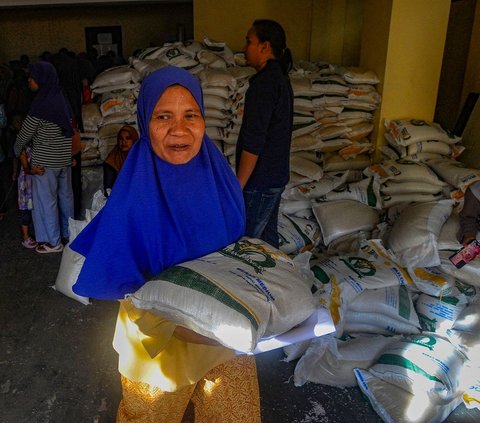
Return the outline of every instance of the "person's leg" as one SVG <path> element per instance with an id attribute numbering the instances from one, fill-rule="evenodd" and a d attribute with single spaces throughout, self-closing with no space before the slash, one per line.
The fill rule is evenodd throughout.
<path id="1" fill-rule="evenodd" d="M 278 220 L 278 216 L 282 191 L 276 193 L 276 198 L 274 201 L 272 198 L 272 210 L 269 219 L 261 236 L 261 239 L 268 243 L 276 248 L 279 248 Z"/>
<path id="2" fill-rule="evenodd" d="M 145 383 L 131 381 L 123 376 L 121 376 L 122 390 L 123 396 L 118 409 L 116 423 L 181 423 L 186 409 L 195 388 L 195 384 L 186 387 L 174 392 L 166 392 Z"/>
<path id="3" fill-rule="evenodd" d="M 249 237 L 262 239 L 277 248 L 279 244 L 278 237 L 278 213 L 281 196 L 284 188 L 274 188 L 266 191 L 248 190 L 243 191 L 246 210 L 246 226 L 245 235 Z M 265 230 L 268 224 L 267 236 L 269 238 L 265 240 Z"/>
<path id="4" fill-rule="evenodd" d="M 60 170 L 58 178 L 58 198 L 60 226 L 61 239 L 69 239 L 69 217 L 74 218 L 74 202 L 71 178 L 71 167 L 65 167 Z"/>
<path id="5" fill-rule="evenodd" d="M 32 214 L 36 235 L 37 241 L 49 243 L 52 246 L 57 246 L 60 242 L 60 234 L 58 210 L 57 193 L 58 186 L 57 177 L 58 171 L 53 169 L 45 168 L 45 173 L 42 175 L 32 175 L 32 182 L 33 208 Z"/>
<path id="6" fill-rule="evenodd" d="M 260 397 L 255 359 L 254 356 L 243 355 L 234 358 L 216 367 L 206 374 L 204 378 L 198 382 L 192 397 L 195 413 L 195 423 L 261 423 Z"/>

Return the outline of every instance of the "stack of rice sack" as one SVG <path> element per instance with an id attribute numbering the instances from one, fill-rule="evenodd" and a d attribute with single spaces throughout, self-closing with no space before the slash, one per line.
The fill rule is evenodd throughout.
<path id="1" fill-rule="evenodd" d="M 81 132 L 81 166 L 94 166 L 102 163 L 99 148 L 99 144 L 97 135 L 98 129 L 102 123 L 102 115 L 98 104 L 94 102 L 82 105 L 82 110 L 83 132 Z"/>
<path id="2" fill-rule="evenodd" d="M 460 145 L 461 138 L 442 128 L 438 123 L 417 119 L 403 119 L 391 120 L 385 119 L 385 125 L 386 131 L 384 135 L 387 145 L 382 147 L 381 150 L 386 156 L 393 160 L 400 159 L 423 162 L 432 159 L 445 158 L 443 157 L 457 158 L 466 148 Z"/>
<path id="3" fill-rule="evenodd" d="M 140 73 L 133 67 L 129 65 L 124 65 L 108 69 L 98 75 L 95 79 L 91 86 L 93 94 L 99 98 L 97 102 L 102 116 L 102 120 L 97 133 L 98 147 L 101 161 L 103 161 L 114 146 L 116 145 L 118 129 L 125 124 L 130 124 L 136 126 L 136 101 L 142 77 Z"/>
<path id="4" fill-rule="evenodd" d="M 405 160 L 399 160 L 388 160 L 366 167 L 363 172 L 366 176 L 376 178 L 380 184 L 380 189 L 382 196 L 382 204 L 385 209 L 411 202 L 419 202 L 436 201 L 445 197 L 444 194 L 449 185 L 434 172 L 424 163 Z"/>
<path id="5" fill-rule="evenodd" d="M 197 74 L 201 84 L 204 95 L 205 116 L 206 132 L 224 154 L 233 166 L 234 160 L 235 147 L 238 136 L 241 120 L 236 119 L 236 123 L 232 121 L 234 114 L 232 107 L 236 101 L 235 108 L 240 109 L 239 101 L 243 100 L 237 98 L 237 77 L 229 70 L 233 68 L 206 68 Z M 250 73 L 246 73 L 246 80 Z M 237 75 L 240 80 L 243 78 L 239 75 Z"/>
<path id="6" fill-rule="evenodd" d="M 374 86 L 380 81 L 373 72 L 351 68 L 347 69 L 336 65 L 328 64 L 317 65 L 302 61 L 291 74 L 291 80 L 294 93 L 294 129 L 292 137 L 292 154 L 320 163 L 325 171 L 337 171 L 351 169 L 362 169 L 370 163 L 370 155 L 374 148 L 368 138 L 373 129 L 373 114 L 381 99 Z"/>

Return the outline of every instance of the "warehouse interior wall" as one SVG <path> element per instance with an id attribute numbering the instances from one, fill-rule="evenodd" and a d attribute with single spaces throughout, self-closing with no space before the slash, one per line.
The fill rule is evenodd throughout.
<path id="1" fill-rule="evenodd" d="M 471 91 L 473 87 L 468 88 L 466 87 L 476 80 L 467 80 L 466 75 L 470 49 L 479 48 L 470 42 L 475 18 L 476 0 L 452 1 L 448 25 L 446 42 L 443 57 L 440 82 L 435 115 L 435 121 L 440 123 L 446 128 L 453 130 L 466 97 L 465 92 L 467 93 Z M 477 38 L 477 43 L 480 42 Z M 464 81 L 466 85 L 464 88 Z"/>
<path id="2" fill-rule="evenodd" d="M 433 121 L 435 113 L 441 68 L 450 10 L 450 0 L 424 0 L 420 2 L 416 0 L 365 0 L 364 16 L 360 64 L 367 69 L 373 69 L 382 81 L 378 88 L 383 100 L 376 114 L 376 126 L 371 140 L 378 146 L 385 144 L 383 122 L 387 119 L 400 119 L 413 118 Z"/>
<path id="3" fill-rule="evenodd" d="M 233 0 L 225 0 L 220 4 L 215 0 L 194 0 L 194 31 L 195 39 L 202 40 L 205 36 L 224 41 L 235 52 L 242 50 L 245 44 L 245 35 L 255 19 L 267 18 L 276 20 L 283 26 L 287 35 L 287 43 L 292 52 L 295 61 L 306 60 L 314 62 L 322 61 L 347 65 L 358 65 L 362 22 L 363 0 L 298 0 L 294 2 L 287 0 L 245 0 L 241 2 Z"/>
<path id="4" fill-rule="evenodd" d="M 151 46 L 160 46 L 169 41 L 176 40 L 177 24 L 184 24 L 187 38 L 193 37 L 193 20 L 192 3 L 163 4 L 116 5 L 62 6 L 46 8 L 32 7 L 5 9 L 0 10 L 0 62 L 4 63 L 14 59 L 18 59 L 21 54 L 27 54 L 32 61 L 38 60 L 39 55 L 46 50 L 55 53 L 63 47 L 78 53 L 86 50 L 85 39 L 85 27 L 112 26 L 121 26 L 123 43 L 123 56 L 127 59 L 137 49 L 141 49 Z"/>

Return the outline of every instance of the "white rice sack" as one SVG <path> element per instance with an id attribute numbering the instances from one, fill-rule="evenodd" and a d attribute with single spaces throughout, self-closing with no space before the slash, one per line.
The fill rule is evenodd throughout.
<path id="1" fill-rule="evenodd" d="M 380 82 L 379 78 L 373 70 L 364 69 L 359 67 L 346 67 L 339 65 L 335 64 L 331 64 L 330 67 L 333 73 L 340 75 L 350 84 L 369 84 L 374 85 Z"/>
<path id="2" fill-rule="evenodd" d="M 207 49 L 216 53 L 216 54 L 224 59 L 228 66 L 235 66 L 235 59 L 234 54 L 225 42 L 212 40 L 207 37 L 204 37 L 203 42 Z"/>
<path id="3" fill-rule="evenodd" d="M 286 254 L 296 254 L 313 249 L 321 239 L 321 235 L 319 226 L 317 222 L 312 220 L 304 219 L 298 217 L 279 214 L 278 221 L 279 249 Z"/>
<path id="4" fill-rule="evenodd" d="M 372 233 L 369 231 L 359 231 L 346 235 L 336 239 L 328 244 L 327 253 L 330 255 L 351 255 L 357 252 L 360 248 L 362 242 L 367 240 L 372 239 Z"/>
<path id="5" fill-rule="evenodd" d="M 394 161 L 398 160 L 402 157 L 401 156 L 396 150 L 391 147 L 386 145 L 378 146 L 378 150 L 382 153 L 382 161 L 392 160 Z"/>
<path id="6" fill-rule="evenodd" d="M 416 142 L 418 143 L 407 145 L 407 155 L 412 155 L 420 153 L 434 153 L 446 156 L 452 156 L 452 149 L 453 145 L 449 144 L 439 141 L 433 140 L 428 141 Z"/>
<path id="7" fill-rule="evenodd" d="M 438 240 L 438 250 L 458 250 L 462 248 L 462 244 L 458 241 L 457 236 L 460 230 L 460 226 L 459 217 L 457 213 L 453 212 L 444 224 L 440 233 Z M 476 238 L 480 240 L 480 230 Z"/>
<path id="8" fill-rule="evenodd" d="M 227 66 L 227 64 L 223 58 L 211 51 L 206 49 L 201 49 L 203 50 L 198 51 L 196 57 L 199 62 L 209 68 L 221 69 L 225 69 Z"/>
<path id="9" fill-rule="evenodd" d="M 420 333 L 420 330 L 414 325 L 390 317 L 368 312 L 363 313 L 359 312 L 352 312 L 347 309 L 344 320 L 343 333 L 355 334 L 358 333 L 368 333 L 382 335 L 403 334 L 407 335 Z"/>
<path id="10" fill-rule="evenodd" d="M 461 141 L 461 137 L 456 136 L 452 133 L 443 129 L 439 124 L 425 120 L 411 119 L 390 120 L 386 119 L 385 124 L 386 128 L 400 145 L 406 146 L 417 143 L 422 142 L 435 140 L 449 144 L 454 144 Z"/>
<path id="11" fill-rule="evenodd" d="M 343 148 L 352 145 L 352 141 L 346 138 L 333 138 L 326 140 L 319 140 L 317 146 L 316 151 L 326 153 L 331 153 L 340 151 Z"/>
<path id="12" fill-rule="evenodd" d="M 294 215 L 298 212 L 303 210 L 310 209 L 311 211 L 311 204 L 309 200 L 291 200 L 282 198 L 279 211 L 284 214 L 289 215 Z"/>
<path id="13" fill-rule="evenodd" d="M 368 154 L 372 153 L 375 149 L 372 143 L 366 138 L 363 138 L 357 141 L 351 143 L 352 144 L 341 149 L 338 152 L 339 155 L 346 160 L 354 158 L 361 154 Z"/>
<path id="14" fill-rule="evenodd" d="M 294 373 L 294 386 L 302 386 L 306 383 L 310 382 L 339 387 L 352 387 L 357 385 L 354 368 L 367 368 L 371 366 L 382 351 L 399 338 L 398 336 L 387 336 L 368 334 L 360 334 L 356 335 L 350 335 L 339 338 L 329 335 L 324 336 L 313 339 L 304 354 L 297 363 Z"/>
<path id="15" fill-rule="evenodd" d="M 379 211 L 355 200 L 337 200 L 312 205 L 312 209 L 316 219 L 320 226 L 324 244 L 328 246 L 329 243 L 342 236 L 350 234 L 359 231 L 371 231 L 379 222 Z"/>
<path id="16" fill-rule="evenodd" d="M 223 97 L 218 96 L 209 94 L 205 95 L 204 96 L 204 104 L 205 108 L 210 109 L 214 109 L 222 111 L 227 110 L 229 109 L 230 105 L 230 104 L 229 100 Z"/>
<path id="17" fill-rule="evenodd" d="M 313 96 L 317 93 L 312 89 L 311 81 L 308 77 L 304 76 L 297 75 L 293 75 L 290 79 L 291 84 L 294 96 L 296 97 L 305 96 Z"/>
<path id="18" fill-rule="evenodd" d="M 117 112 L 123 111 L 127 111 L 131 113 L 135 112 L 135 98 L 132 92 L 125 91 L 120 93 L 111 93 L 113 92 L 106 93 L 101 96 L 100 110 L 103 117 L 105 117 Z"/>
<path id="19" fill-rule="evenodd" d="M 85 258 L 81 255 L 70 248 L 67 244 L 62 253 L 62 257 L 59 269 L 54 286 L 55 289 L 65 295 L 86 305 L 90 304 L 90 301 L 88 297 L 78 295 L 72 291 L 72 287 L 76 282 L 83 265 Z"/>
<path id="20" fill-rule="evenodd" d="M 206 95 L 213 95 L 221 97 L 227 99 L 230 97 L 230 92 L 227 86 L 206 86 L 202 88 L 203 94 Z"/>
<path id="21" fill-rule="evenodd" d="M 437 333 L 441 335 L 446 335 L 447 330 L 451 328 L 461 311 L 465 308 L 466 304 L 458 303 L 457 299 L 450 297 L 437 298 L 426 294 L 420 294 L 416 301 L 415 305 L 422 329 L 424 331 Z"/>
<path id="22" fill-rule="evenodd" d="M 299 151 L 307 151 L 316 150 L 322 145 L 322 140 L 317 138 L 313 134 L 309 133 L 311 134 L 307 134 L 293 138 L 291 145 L 291 152 L 293 153 Z"/>
<path id="23" fill-rule="evenodd" d="M 133 294 L 127 296 L 137 308 L 147 309 L 157 313 L 175 323 L 191 329 L 200 334 L 216 340 L 228 347 L 243 352 L 253 352 L 260 338 L 276 335 L 287 331 L 309 317 L 315 309 L 315 302 L 310 290 L 312 282 L 311 275 L 296 262 L 280 251 L 259 240 L 243 238 L 237 242 L 199 259 L 186 262 L 166 270 L 154 280 L 149 281 Z"/>
<path id="24" fill-rule="evenodd" d="M 227 87 L 231 92 L 235 91 L 237 85 L 237 81 L 231 73 L 225 69 L 205 69 L 198 74 L 202 87 Z"/>
<path id="25" fill-rule="evenodd" d="M 449 184 L 465 192 L 469 185 L 476 181 L 480 180 L 480 169 L 467 168 L 466 165 L 454 159 L 448 158 L 443 158 L 441 159 L 429 160 L 427 163 L 429 167 L 445 181 Z"/>
<path id="26" fill-rule="evenodd" d="M 371 165 L 371 157 L 366 154 L 361 154 L 351 159 L 347 160 L 343 159 L 339 154 L 327 153 L 324 157 L 323 170 L 326 172 L 336 172 L 348 170 L 363 170 L 367 167 Z"/>
<path id="27" fill-rule="evenodd" d="M 460 393 L 449 398 L 445 399 L 438 398 L 438 395 L 433 395 L 428 392 L 421 392 L 414 395 L 399 387 L 374 376 L 366 370 L 358 368 L 354 370 L 359 387 L 365 395 L 376 412 L 382 419 L 386 423 L 439 423 L 445 421 L 451 413 L 462 401 L 462 397 Z"/>
<path id="28" fill-rule="evenodd" d="M 382 209 L 382 199 L 380 193 L 380 183 L 375 178 L 371 177 L 358 182 L 354 182 L 338 187 L 321 197 L 317 197 L 315 201 L 354 200 L 374 208 L 377 209 Z"/>
<path id="29" fill-rule="evenodd" d="M 237 80 L 237 91 L 239 87 L 240 83 L 242 88 L 246 91 L 245 84 L 248 88 L 248 79 L 256 73 L 256 71 L 253 67 L 249 66 L 232 66 L 227 68 L 227 71 Z"/>
<path id="30" fill-rule="evenodd" d="M 429 194 L 434 195 L 438 194 L 442 192 L 442 185 L 438 185 L 427 182 L 416 181 L 408 182 L 398 182 L 394 180 L 389 180 L 382 184 L 380 191 L 386 196 L 393 196 L 407 194 Z"/>
<path id="31" fill-rule="evenodd" d="M 387 248 L 391 249 L 399 260 L 401 265 L 408 267 L 430 267 L 440 265 L 440 260 L 437 242 L 442 226 L 451 214 L 453 204 L 452 200 L 441 200 L 436 202 L 415 203 L 403 209 L 399 216 L 393 224 L 387 242 Z"/>
<path id="32" fill-rule="evenodd" d="M 383 195 L 382 199 L 382 203 L 384 208 L 386 209 L 403 204 L 423 203 L 432 202 L 436 202 L 441 200 L 445 198 L 442 194 L 433 194 L 413 193 L 408 194 Z"/>
<path id="33" fill-rule="evenodd" d="M 365 290 L 352 300 L 348 307 L 347 316 L 352 312 L 362 314 L 378 315 L 378 321 L 387 331 L 395 333 L 394 327 L 390 328 L 385 324 L 381 322 L 381 319 L 387 317 L 400 322 L 406 323 L 416 328 L 420 328 L 420 324 L 411 296 L 410 292 L 405 285 L 397 285 L 380 288 Z M 358 322 L 368 322 L 368 319 L 358 319 Z M 355 319 L 349 319 L 355 322 Z M 351 314 L 350 317 L 355 317 Z"/>
<path id="34" fill-rule="evenodd" d="M 107 125 L 116 123 L 129 124 L 134 126 L 138 126 L 137 123 L 137 117 L 136 112 L 132 112 L 130 109 L 125 109 L 125 110 L 112 113 L 102 119 L 102 125 Z"/>
<path id="35" fill-rule="evenodd" d="M 467 409 L 471 409 L 475 408 L 480 411 L 480 376 L 478 376 L 478 367 L 470 377 L 471 383 L 465 386 L 469 387 L 463 393 L 462 397 L 464 404 Z"/>
<path id="36" fill-rule="evenodd" d="M 309 161 L 317 164 L 321 166 L 322 162 L 322 153 L 317 151 L 309 150 L 311 151 L 299 151 L 292 153 L 291 154 L 291 158 L 292 157 L 296 156 Z"/>
<path id="37" fill-rule="evenodd" d="M 293 188 L 300 185 L 312 182 L 313 181 L 309 178 L 305 176 L 295 173 L 297 172 L 290 171 L 290 176 L 289 181 L 285 188 L 285 192 L 290 192 L 291 188 Z M 298 199 L 296 198 L 291 198 L 294 199 Z"/>
<path id="38" fill-rule="evenodd" d="M 471 360 L 476 362 L 476 366 L 480 351 L 480 304 L 470 304 L 463 309 L 459 314 L 452 327 L 447 332 L 448 339 Z"/>
<path id="39" fill-rule="evenodd" d="M 420 292 L 437 297 L 448 296 L 455 295 L 455 279 L 441 271 L 440 267 L 417 267 L 413 268 L 409 268 L 408 271 L 413 281 L 415 286 Z"/>
<path id="40" fill-rule="evenodd" d="M 397 341 L 388 347 L 368 370 L 370 374 L 407 391 L 415 395 L 428 392 L 433 393 L 444 399 L 453 398 L 458 392 L 460 372 L 466 359 L 464 355 L 455 348 L 447 339 L 429 333 L 418 335 L 413 335 Z"/>
<path id="41" fill-rule="evenodd" d="M 445 182 L 439 179 L 436 173 L 431 170 L 430 167 L 422 163 L 400 160 L 396 161 L 386 161 L 382 163 L 373 164 L 364 170 L 364 174 L 367 176 L 373 176 L 379 178 L 382 183 L 388 180 L 391 181 L 404 183 L 405 182 L 416 182 L 427 183 L 441 187 L 445 186 Z"/>
<path id="42" fill-rule="evenodd" d="M 315 132 L 315 136 L 325 141 L 334 139 L 339 138 L 348 138 L 347 135 L 351 129 L 348 127 L 339 125 L 339 126 L 335 125 L 327 126 L 321 125 Z"/>
<path id="43" fill-rule="evenodd" d="M 360 250 L 355 254 L 341 256 L 319 257 L 311 260 L 311 269 L 315 277 L 315 283 L 318 289 L 315 295 L 320 305 L 330 312 L 338 334 L 342 334 L 343 328 L 345 311 L 352 300 L 365 290 L 400 285 L 412 285 L 412 280 L 406 271 L 396 263 L 394 259 L 378 240 L 369 240 L 361 243 Z"/>
<path id="44" fill-rule="evenodd" d="M 55 282 L 54 289 L 63 294 L 81 303 L 87 305 L 91 303 L 88 297 L 81 296 L 73 292 L 72 287 L 76 282 L 83 265 L 85 258 L 81 255 L 69 247 L 70 244 L 87 225 L 106 203 L 106 199 L 101 191 L 98 191 L 102 194 L 97 193 L 94 195 L 95 199 L 92 204 L 96 208 L 90 213 L 86 213 L 86 220 L 75 220 L 69 217 L 69 228 L 70 242 L 65 247 L 62 253 L 62 257 L 58 273 Z M 104 197 L 103 201 L 99 198 Z"/>
<path id="45" fill-rule="evenodd" d="M 333 173 L 324 173 L 321 179 L 311 183 L 299 185 L 284 191 L 281 198 L 294 200 L 315 199 L 325 195 L 329 192 L 345 183 L 348 176 L 348 170 L 343 172 Z"/>
<path id="46" fill-rule="evenodd" d="M 347 95 L 349 90 L 348 86 L 337 83 L 327 76 L 325 77 L 320 77 L 312 80 L 312 89 L 315 94 L 330 95 Z M 342 80 L 343 84 L 346 82 Z"/>
<path id="47" fill-rule="evenodd" d="M 292 135 L 292 139 L 293 139 L 300 136 L 311 133 L 315 131 L 320 128 L 321 124 L 315 121 L 311 123 L 294 124 L 293 126 Z"/>
<path id="48" fill-rule="evenodd" d="M 170 65 L 185 68 L 193 68 L 198 65 L 198 61 L 194 58 L 194 54 L 189 50 L 185 48 L 181 42 L 177 42 L 169 45 L 166 44 L 155 53 L 150 55 L 150 58 L 156 58 L 162 60 Z"/>
<path id="49" fill-rule="evenodd" d="M 315 163 L 297 156 L 290 156 L 290 170 L 296 173 L 304 176 L 308 178 L 313 181 L 317 181 L 321 179 L 323 175 L 323 170 L 319 165 Z"/>
<path id="50" fill-rule="evenodd" d="M 148 75 L 158 69 L 168 66 L 168 63 L 163 60 L 159 59 L 143 59 L 133 58 L 131 62 L 132 66 L 138 71 L 140 75 L 142 80 Z"/>
<path id="51" fill-rule="evenodd" d="M 313 341 L 310 339 L 306 341 L 303 341 L 288 345 L 284 347 L 283 346 L 283 351 L 286 357 L 285 357 L 284 361 L 286 362 L 290 362 L 297 359 L 301 357 L 307 349 L 311 343 Z"/>
<path id="52" fill-rule="evenodd" d="M 457 279 L 467 284 L 480 288 L 480 258 L 478 257 L 459 269 L 454 266 L 449 259 L 450 256 L 456 252 L 444 250 L 439 252 L 440 260 L 441 262 L 439 268 L 445 273 L 452 276 Z"/>
<path id="53" fill-rule="evenodd" d="M 345 135 L 345 137 L 353 141 L 359 142 L 363 139 L 367 138 L 373 130 L 375 126 L 371 123 L 365 122 L 363 123 L 359 123 L 354 125 L 350 127 L 350 129 Z"/>
<path id="54" fill-rule="evenodd" d="M 85 132 L 96 132 L 102 121 L 102 116 L 99 105 L 95 103 L 82 104 L 82 119 Z"/>
<path id="55" fill-rule="evenodd" d="M 91 85 L 91 88 L 94 90 L 101 87 L 108 87 L 121 85 L 134 83 L 135 84 L 139 83 L 142 78 L 139 72 L 134 68 L 129 65 L 124 65 L 115 67 L 106 70 L 97 75 L 95 79 Z"/>

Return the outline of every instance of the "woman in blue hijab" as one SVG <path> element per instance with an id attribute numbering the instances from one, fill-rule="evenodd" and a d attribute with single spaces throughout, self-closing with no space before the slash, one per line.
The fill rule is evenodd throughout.
<path id="1" fill-rule="evenodd" d="M 182 68 L 167 67 L 153 72 L 142 82 L 137 107 L 140 139 L 132 148 L 103 209 L 70 246 L 86 258 L 74 290 L 79 295 L 102 299 L 122 299 L 166 268 L 220 249 L 242 237 L 245 226 L 245 214 L 240 184 L 222 154 L 206 135 L 201 87 L 197 79 Z M 194 402 L 195 422 L 240 422 L 260 422 L 259 392 L 255 362 L 253 356 L 236 356 L 234 352 L 209 339 L 174 324 L 148 311 L 137 309 L 127 300 L 121 300 L 113 344 L 119 355 L 119 369 L 122 381 L 123 397 L 118 410 L 117 422 L 181 422 L 189 401 Z"/>
<path id="2" fill-rule="evenodd" d="M 213 252 L 237 240 L 244 233 L 245 217 L 242 195 L 238 181 L 222 154 L 204 132 L 204 120 L 203 97 L 199 83 L 193 75 L 178 68 L 168 67 L 152 73 L 143 81 L 139 95 L 137 109 L 140 138 L 131 149 L 106 205 L 95 218 L 73 242 L 71 248 L 87 258 L 73 290 L 79 295 L 99 299 L 123 299 L 126 294 L 134 292 L 148 280 L 166 268 Z M 203 127 L 197 145 L 198 153 L 192 157 L 186 155 L 187 161 L 176 163 L 177 157 L 182 155 L 181 151 L 191 151 L 185 146 L 173 146 L 166 152 L 178 150 L 176 154 L 165 154 L 161 158 L 152 141 L 149 127 L 156 104 L 166 89 L 177 84 L 190 92 L 198 106 Z M 165 120 L 166 116 L 157 117 L 153 121 Z M 177 134 L 171 138 L 180 138 Z"/>

